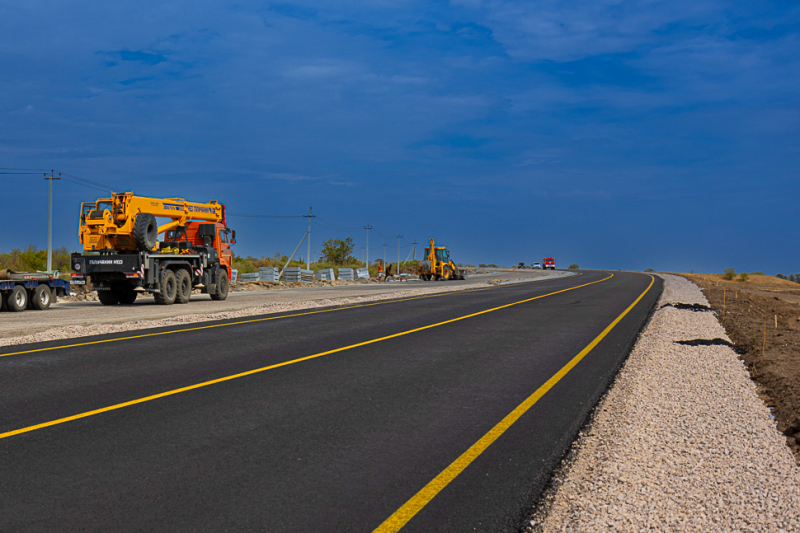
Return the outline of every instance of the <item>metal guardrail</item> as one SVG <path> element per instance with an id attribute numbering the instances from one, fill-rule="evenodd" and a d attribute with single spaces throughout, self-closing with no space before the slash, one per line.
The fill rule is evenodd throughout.
<path id="1" fill-rule="evenodd" d="M 338 273 L 338 280 L 354 280 L 355 273 L 354 269 L 350 268 L 339 268 Z"/>
<path id="2" fill-rule="evenodd" d="M 231 284 L 235 284 L 237 282 L 238 276 L 238 270 L 236 269 L 232 269 L 231 274 Z"/>
<path id="3" fill-rule="evenodd" d="M 334 268 L 328 268 L 326 269 L 319 270 L 315 272 L 314 277 L 315 280 L 326 281 L 331 281 L 335 280 Z"/>
<path id="4" fill-rule="evenodd" d="M 283 270 L 283 275 L 284 281 L 297 283 L 300 282 L 311 283 L 314 279 L 314 271 L 312 270 L 301 269 L 300 267 L 288 267 Z"/>
<path id="5" fill-rule="evenodd" d="M 252 282 L 256 282 L 260 281 L 259 273 L 243 273 L 238 275 L 238 281 L 244 283 Z"/>
<path id="6" fill-rule="evenodd" d="M 260 281 L 265 282 L 278 282 L 279 273 L 279 269 L 276 267 L 260 267 L 259 270 Z"/>
<path id="7" fill-rule="evenodd" d="M 357 278 L 362 279 L 369 279 L 370 277 L 369 273 L 368 268 L 359 268 L 357 269 L 356 270 L 356 274 Z"/>

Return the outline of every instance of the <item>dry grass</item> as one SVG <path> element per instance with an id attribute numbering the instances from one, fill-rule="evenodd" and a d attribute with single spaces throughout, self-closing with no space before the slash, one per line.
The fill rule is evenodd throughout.
<path id="1" fill-rule="evenodd" d="M 723 274 L 693 274 L 679 273 L 679 275 L 690 278 L 694 281 L 701 280 L 730 286 L 740 288 L 744 287 L 758 289 L 800 290 L 800 284 L 768 275 L 750 274 L 748 281 L 741 281 L 738 276 L 731 280 L 726 280 Z"/>

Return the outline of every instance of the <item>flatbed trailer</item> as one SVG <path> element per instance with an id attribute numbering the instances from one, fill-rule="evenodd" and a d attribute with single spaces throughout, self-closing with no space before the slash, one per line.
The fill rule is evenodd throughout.
<path id="1" fill-rule="evenodd" d="M 0 277 L 0 310 L 5 311 L 20 312 L 27 309 L 46 310 L 57 300 L 58 296 L 70 296 L 70 283 L 46 273 L 33 273 L 2 271 Z"/>

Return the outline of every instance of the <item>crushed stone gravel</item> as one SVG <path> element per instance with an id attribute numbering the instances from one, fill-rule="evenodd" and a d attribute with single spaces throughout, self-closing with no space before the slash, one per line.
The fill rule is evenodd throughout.
<path id="1" fill-rule="evenodd" d="M 680 345 L 676 341 L 719 338 L 731 342 L 713 313 L 662 305 L 679 303 L 709 305 L 696 285 L 678 276 L 662 275 L 666 283 L 657 309 L 615 381 L 597 407 L 593 419 L 580 434 L 532 516 L 528 531 L 639 531 L 649 529 L 664 531 L 800 531 L 800 470 L 747 371 L 732 348 L 724 345 L 698 346 Z"/>
<path id="2" fill-rule="evenodd" d="M 118 324 L 95 324 L 88 326 L 69 326 L 53 328 L 36 334 L 0 339 L 0 346 L 6 346 L 75 338 L 128 331 L 162 327 L 261 315 L 281 313 L 298 310 L 311 309 L 333 306 L 349 305 L 417 296 L 482 288 L 487 288 L 487 284 L 482 282 L 457 286 L 441 287 L 419 288 L 375 295 L 344 298 L 334 298 L 293 302 L 282 302 L 268 303 L 248 308 L 232 311 L 216 313 L 192 314 L 154 320 L 139 320 Z"/>

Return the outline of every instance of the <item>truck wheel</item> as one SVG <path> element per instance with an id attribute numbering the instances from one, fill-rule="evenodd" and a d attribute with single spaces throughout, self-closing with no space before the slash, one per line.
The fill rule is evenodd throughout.
<path id="1" fill-rule="evenodd" d="M 220 274 L 217 281 L 216 288 L 216 294 L 211 295 L 212 300 L 217 300 L 219 301 L 224 300 L 227 298 L 229 287 L 229 282 L 226 270 L 220 270 Z"/>
<path id="2" fill-rule="evenodd" d="M 138 250 L 143 251 L 151 251 L 155 246 L 158 233 L 158 227 L 156 219 L 151 213 L 140 213 L 136 218 L 133 233 L 134 241 Z"/>
<path id="3" fill-rule="evenodd" d="M 26 309 L 28 301 L 28 294 L 23 286 L 15 286 L 8 295 L 6 300 L 9 311 L 20 312 Z"/>
<path id="4" fill-rule="evenodd" d="M 177 288 L 176 297 L 176 303 L 183 304 L 188 303 L 190 300 L 192 292 L 192 286 L 190 274 L 185 270 L 181 269 L 176 272 L 176 284 Z"/>
<path id="5" fill-rule="evenodd" d="M 52 289 L 51 287 L 51 305 L 57 303 L 58 299 L 58 294 L 57 290 L 54 286 Z"/>
<path id="6" fill-rule="evenodd" d="M 445 280 L 450 280 L 451 278 L 451 271 L 449 267 L 444 267 L 443 272 L 442 278 Z"/>
<path id="7" fill-rule="evenodd" d="M 137 295 L 135 290 L 131 287 L 121 287 L 115 291 L 117 295 L 119 302 L 124 305 L 131 305 L 135 302 Z"/>
<path id="8" fill-rule="evenodd" d="M 117 292 L 113 290 L 98 290 L 97 293 L 99 301 L 104 305 L 117 305 L 119 302 L 119 296 Z"/>
<path id="9" fill-rule="evenodd" d="M 153 295 L 157 303 L 163 305 L 170 305 L 175 302 L 177 290 L 177 286 L 175 273 L 171 270 L 166 270 L 163 275 L 160 286 L 160 292 Z"/>
<path id="10" fill-rule="evenodd" d="M 33 309 L 40 310 L 45 310 L 49 308 L 51 303 L 51 291 L 49 286 L 42 284 L 34 288 L 32 300 Z"/>
<path id="11" fill-rule="evenodd" d="M 7 299 L 9 292 L 7 291 L 4 291 L 0 292 L 0 311 L 8 311 L 8 306 Z"/>

